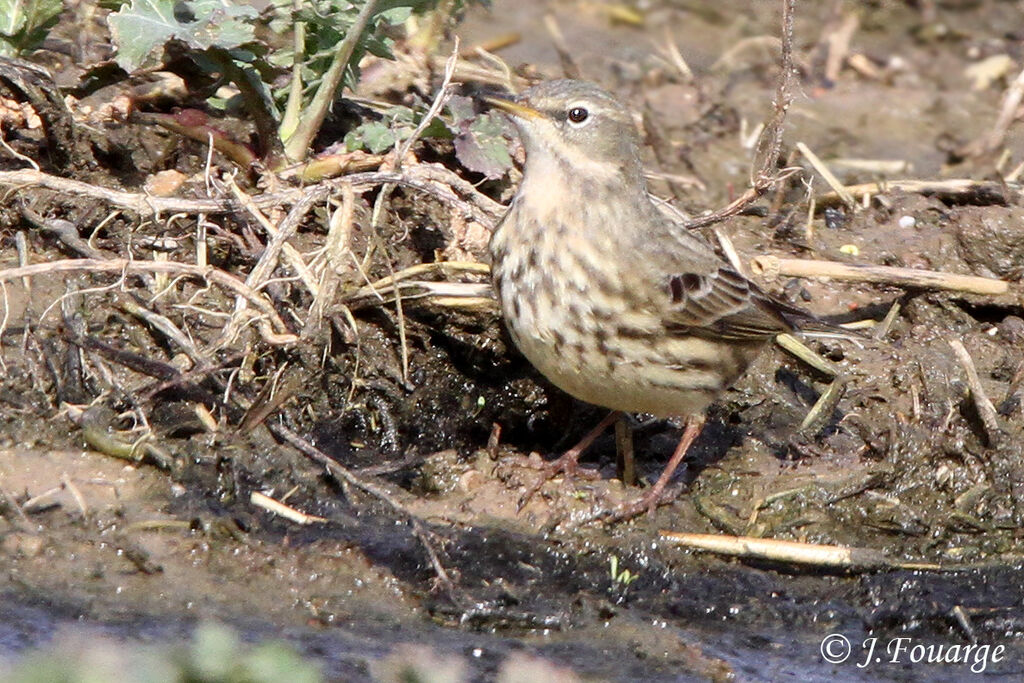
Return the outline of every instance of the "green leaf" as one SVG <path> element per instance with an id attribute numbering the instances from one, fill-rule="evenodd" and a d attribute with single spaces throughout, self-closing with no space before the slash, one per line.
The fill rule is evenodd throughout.
<path id="1" fill-rule="evenodd" d="M 345 143 L 348 150 L 364 149 L 375 154 L 381 153 L 393 147 L 398 138 L 393 130 L 387 124 L 377 121 L 364 123 L 347 133 L 345 137 Z"/>
<path id="2" fill-rule="evenodd" d="M 157 65 L 159 57 L 155 57 L 171 39 L 180 40 L 193 49 L 200 50 L 217 47 L 229 50 L 254 41 L 254 29 L 252 23 L 259 15 L 255 8 L 224 0 L 132 0 L 131 5 L 110 16 L 108 20 L 114 42 L 118 49 L 115 59 L 121 67 L 130 72 L 142 67 Z"/>
<path id="3" fill-rule="evenodd" d="M 37 47 L 45 38 L 50 29 L 55 25 L 62 10 L 62 0 L 0 0 L 0 56 L 15 57 L 24 51 Z"/>
<path id="4" fill-rule="evenodd" d="M 481 174 L 490 179 L 499 179 L 513 167 L 513 161 L 508 150 L 509 141 L 507 133 L 507 125 L 503 116 L 488 113 L 477 117 L 456 136 L 454 144 L 457 159 L 467 169 Z"/>

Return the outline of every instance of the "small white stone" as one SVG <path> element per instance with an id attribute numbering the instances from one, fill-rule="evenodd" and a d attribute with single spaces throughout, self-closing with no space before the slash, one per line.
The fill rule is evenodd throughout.
<path id="1" fill-rule="evenodd" d="M 899 227 L 905 229 L 909 229 L 915 227 L 916 223 L 916 219 L 912 216 L 908 215 L 900 216 L 898 223 Z"/>

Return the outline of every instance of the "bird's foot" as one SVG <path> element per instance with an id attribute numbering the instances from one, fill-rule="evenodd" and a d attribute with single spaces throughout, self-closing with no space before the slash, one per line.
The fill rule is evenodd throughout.
<path id="1" fill-rule="evenodd" d="M 560 473 L 564 474 L 567 480 L 577 477 L 595 479 L 600 476 L 596 470 L 580 468 L 577 462 L 580 456 L 606 428 L 618 420 L 622 413 L 618 411 L 614 411 L 609 414 L 574 446 L 553 462 L 547 464 L 541 468 L 542 474 L 520 499 L 516 510 L 521 511 L 537 491 L 548 481 Z"/>
<path id="2" fill-rule="evenodd" d="M 663 490 L 653 487 L 642 495 L 632 501 L 623 503 L 610 510 L 603 511 L 594 517 L 607 524 L 613 524 L 634 518 L 645 513 L 652 514 L 658 506 L 670 504 L 680 495 L 682 487 L 675 487 L 667 490 Z"/>
<path id="3" fill-rule="evenodd" d="M 632 502 L 622 504 L 610 511 L 600 513 L 594 517 L 602 520 L 608 525 L 633 518 L 645 512 L 652 513 L 659 505 L 671 503 L 678 497 L 681 488 L 670 489 L 669 482 L 685 456 L 690 446 L 699 434 L 704 424 L 704 414 L 688 415 L 683 434 L 673 454 L 656 483 L 641 496 Z"/>
<path id="4" fill-rule="evenodd" d="M 562 473 L 567 482 L 575 478 L 581 478 L 592 480 L 599 478 L 600 474 L 595 469 L 579 467 L 578 458 L 582 449 L 572 448 L 555 460 L 542 466 L 538 478 L 523 495 L 518 502 L 517 510 L 521 511 L 544 484 Z"/>

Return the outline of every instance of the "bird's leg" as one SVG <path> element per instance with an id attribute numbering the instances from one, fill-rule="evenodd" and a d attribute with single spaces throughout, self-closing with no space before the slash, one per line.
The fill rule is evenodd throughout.
<path id="1" fill-rule="evenodd" d="M 627 486 L 635 486 L 637 482 L 635 463 L 633 434 L 630 426 L 625 419 L 621 418 L 615 422 L 615 432 L 617 459 L 617 465 L 616 470 L 617 478 Z"/>
<path id="2" fill-rule="evenodd" d="M 538 479 L 520 499 L 517 509 L 521 510 L 544 483 L 560 473 L 564 473 L 568 477 L 581 475 L 594 477 L 589 470 L 581 470 L 578 465 L 578 458 L 606 429 L 623 414 L 619 411 L 612 411 L 601 422 L 590 431 L 574 446 L 565 452 L 557 459 L 543 466 L 542 473 Z"/>
<path id="3" fill-rule="evenodd" d="M 674 452 L 656 483 L 641 496 L 632 502 L 620 505 L 603 519 L 608 523 L 612 523 L 629 519 L 645 512 L 653 512 L 658 505 L 671 502 L 677 496 L 678 491 L 666 496 L 664 492 L 673 475 L 685 456 L 691 445 L 700 433 L 705 423 L 705 417 L 703 413 L 687 416 L 684 431 Z"/>

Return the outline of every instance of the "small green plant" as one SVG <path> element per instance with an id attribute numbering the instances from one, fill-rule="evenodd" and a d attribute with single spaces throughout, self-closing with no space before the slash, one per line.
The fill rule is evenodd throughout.
<path id="1" fill-rule="evenodd" d="M 39 46 L 56 23 L 63 8 L 62 0 L 0 0 L 0 57 L 16 57 Z"/>
<path id="2" fill-rule="evenodd" d="M 275 0 L 260 14 L 252 7 L 219 0 L 133 0 L 109 18 L 118 64 L 127 71 L 160 66 L 170 47 L 175 55 L 184 55 L 214 82 L 203 89 L 211 94 L 219 83 L 233 83 L 256 126 L 260 144 L 259 154 L 273 165 L 304 159 L 341 86 L 355 86 L 359 77 L 358 63 L 364 54 L 392 57 L 391 31 L 415 14 L 424 14 L 434 9 L 438 0 Z M 413 109 L 397 108 L 379 121 L 366 122 L 346 138 L 347 148 L 382 152 L 409 135 L 415 126 Z M 287 39 L 284 44 L 272 45 L 258 37 L 267 33 Z M 445 17 L 451 16 L 461 3 L 448 0 L 442 4 Z"/>
<path id="3" fill-rule="evenodd" d="M 619 568 L 619 558 L 615 555 L 610 556 L 610 574 L 613 585 L 621 586 L 624 591 L 627 588 L 635 581 L 639 578 L 639 575 L 633 573 L 628 569 L 623 569 L 620 573 Z"/>
<path id="4" fill-rule="evenodd" d="M 512 128 L 504 115 L 492 112 L 476 114 L 470 98 L 454 96 L 447 102 L 450 119 L 449 127 L 454 135 L 455 153 L 460 163 L 469 170 L 480 174 L 489 179 L 499 179 L 514 165 L 509 150 L 509 144 L 513 136 Z"/>

